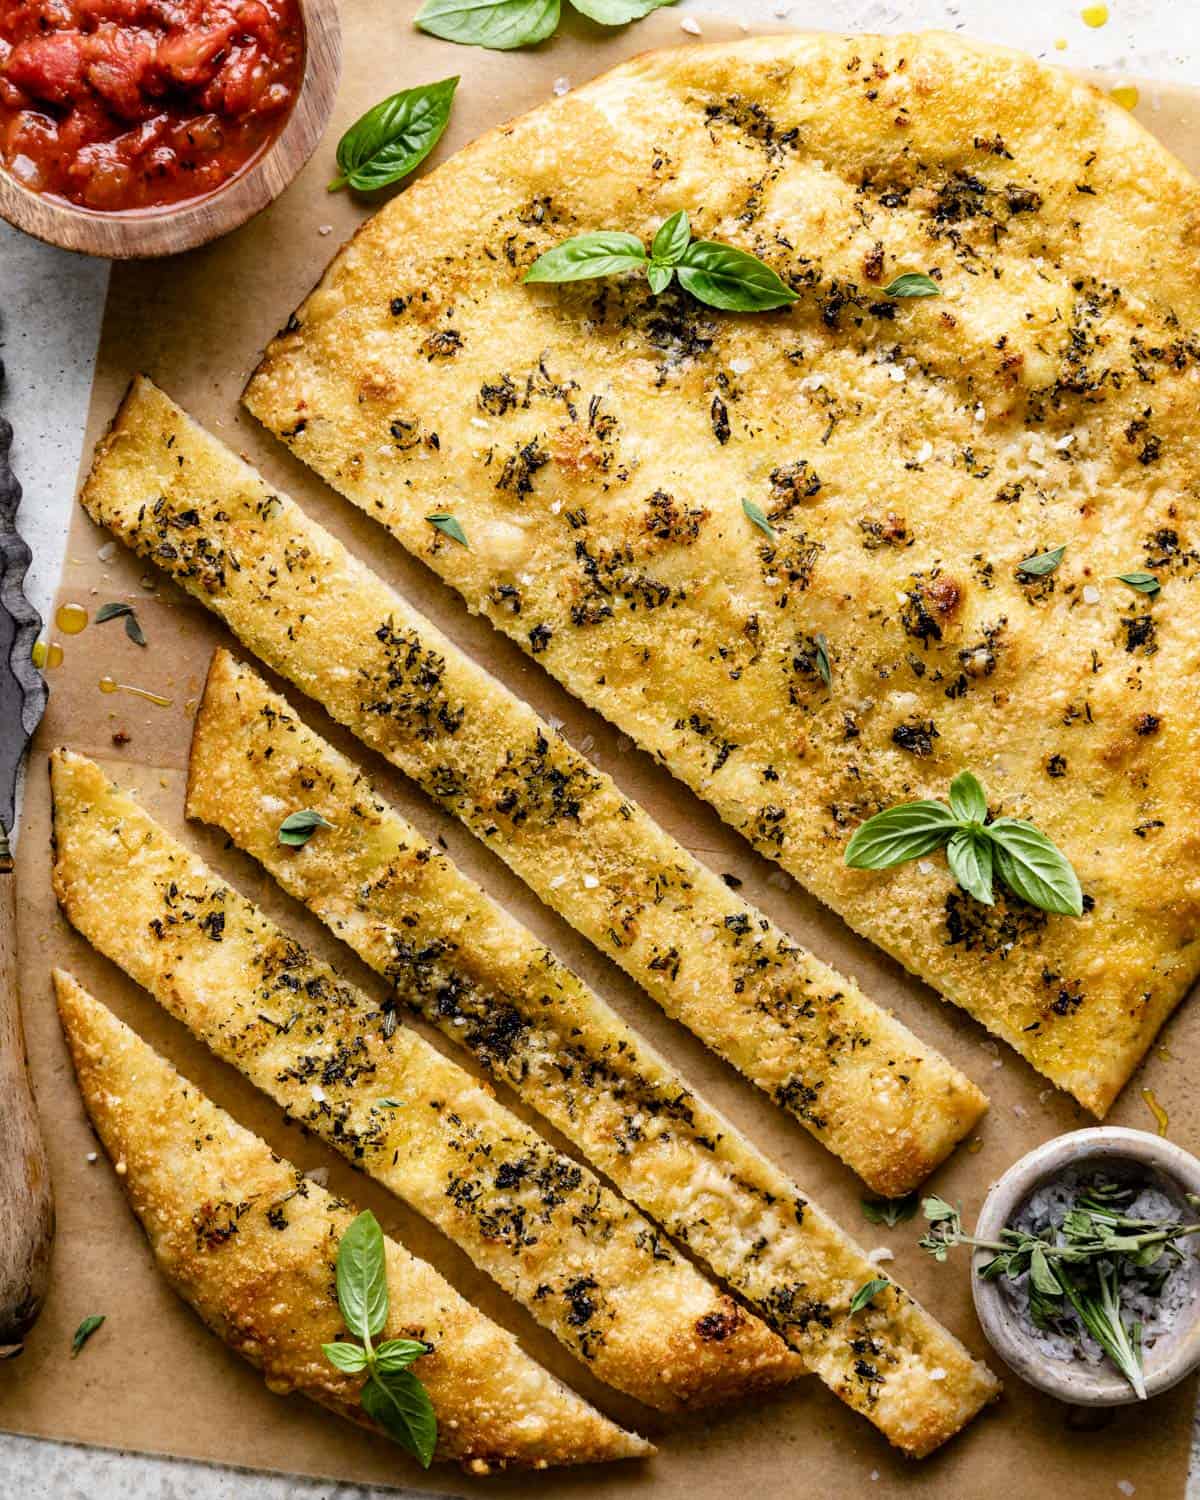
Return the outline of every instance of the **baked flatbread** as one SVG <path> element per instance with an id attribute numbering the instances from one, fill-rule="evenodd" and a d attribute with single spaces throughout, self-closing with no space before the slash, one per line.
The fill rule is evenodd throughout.
<path id="1" fill-rule="evenodd" d="M 214 655 L 195 726 L 189 763 L 188 812 L 221 828 L 392 984 L 401 1000 L 459 1044 L 543 1115 L 627 1196 L 702 1260 L 787 1340 L 829 1387 L 909 1453 L 925 1455 L 957 1430 L 999 1389 L 994 1378 L 895 1284 L 857 1314 L 848 1311 L 855 1292 L 878 1273 L 863 1251 L 730 1123 L 705 1103 L 668 1062 L 377 794 L 361 771 L 305 725 L 256 673 L 220 650 Z M 285 808 L 317 811 L 328 823 L 299 850 L 281 844 L 277 833 Z M 864 1336 L 871 1340 L 873 1379 L 863 1379 L 859 1367 Z"/>
<path id="2" fill-rule="evenodd" d="M 651 1224 L 582 1166 L 562 1154 L 495 1100 L 490 1091 L 312 955 L 212 872 L 84 757 L 60 750 L 52 756 L 56 894 L 71 923 L 221 1057 L 230 1062 L 297 1120 L 436 1224 L 601 1379 L 660 1410 L 699 1406 L 778 1386 L 803 1371 L 802 1363 L 765 1325 L 720 1292 L 662 1240 Z"/>
<path id="3" fill-rule="evenodd" d="M 247 392 L 247 406 L 329 482 L 381 522 L 575 693 L 604 713 L 859 930 L 966 1009 L 1101 1116 L 1200 967 L 1198 701 L 1190 690 L 1200 638 L 1195 408 L 1200 354 L 1200 190 L 1172 157 L 1098 91 L 1016 53 L 947 36 L 796 36 L 646 55 L 487 135 L 391 201 L 350 243 L 271 347 Z M 941 856 L 882 874 L 843 868 L 845 842 L 864 818 L 898 801 L 944 794 L 962 768 L 982 776 L 994 810 L 1034 820 L 1074 862 L 1088 900 L 1082 919 L 1046 915 L 1002 894 L 985 908 L 953 884 Z M 685 207 L 697 233 L 755 251 L 800 293 L 793 309 L 750 316 L 713 312 L 674 288 L 655 298 L 640 275 L 561 287 L 520 284 L 534 257 L 569 236 L 607 227 L 642 236 Z M 933 275 L 942 295 L 905 301 L 884 292 L 898 272 Z M 1019 564 L 1065 543 L 1057 571 L 1029 575 Z M 455 515 L 470 542 L 463 548 L 427 521 L 438 511 Z M 1147 570 L 1163 585 L 1155 599 L 1114 578 Z M 775 536 L 748 520 L 742 502 L 759 506 Z M 823 681 L 817 638 L 826 639 L 832 686 Z"/>
<path id="4" fill-rule="evenodd" d="M 259 1370 L 274 1393 L 299 1391 L 341 1415 L 376 1430 L 356 1399 L 359 1381 L 332 1368 L 320 1350 L 344 1329 L 332 1286 L 338 1244 L 354 1213 L 218 1108 L 64 971 L 54 971 L 58 1008 L 88 1115 L 148 1236 L 156 1262 L 172 1287 L 216 1335 Z M 654 1447 L 611 1423 L 526 1355 L 512 1336 L 466 1302 L 432 1267 L 389 1238 L 386 1243 L 390 1316 L 383 1338 L 422 1338 L 435 1347 L 416 1369 L 438 1414 L 438 1459 L 457 1459 L 472 1474 L 509 1466 L 542 1467 L 648 1455 Z"/>
<path id="5" fill-rule="evenodd" d="M 665 1009 L 766 1090 L 880 1193 L 900 1195 L 918 1183 L 978 1119 L 986 1100 L 969 1080 L 863 995 L 854 982 L 820 962 L 702 866 L 548 724 L 468 657 L 334 539 L 145 380 L 138 380 L 98 452 L 82 498 L 89 512 L 223 617 L 251 650 L 317 701 L 465 822 L 547 902 L 632 974 Z"/>

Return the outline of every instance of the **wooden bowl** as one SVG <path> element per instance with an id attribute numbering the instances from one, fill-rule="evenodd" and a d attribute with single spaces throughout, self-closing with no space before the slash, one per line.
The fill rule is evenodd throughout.
<path id="1" fill-rule="evenodd" d="M 297 98 L 278 138 L 259 156 L 221 188 L 200 200 L 160 209 L 113 213 L 93 211 L 31 192 L 0 167 L 0 217 L 21 230 L 61 248 L 112 259 L 157 257 L 193 249 L 236 229 L 274 200 L 292 181 L 313 152 L 328 123 L 334 103 L 341 64 L 341 37 L 337 0 L 298 0 L 306 35 L 305 69 Z"/>

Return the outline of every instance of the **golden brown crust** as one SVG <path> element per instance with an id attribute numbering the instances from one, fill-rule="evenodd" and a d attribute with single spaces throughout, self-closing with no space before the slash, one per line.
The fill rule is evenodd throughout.
<path id="1" fill-rule="evenodd" d="M 224 617 L 250 648 L 379 750 L 464 821 L 545 900 L 631 973 L 661 1005 L 768 1092 L 881 1193 L 901 1195 L 923 1179 L 977 1120 L 987 1101 L 968 1079 L 865 997 L 853 981 L 827 967 L 725 886 L 534 713 L 447 640 L 406 602 L 146 381 L 139 381 L 101 446 L 82 498 L 89 511 Z"/>
<path id="2" fill-rule="evenodd" d="M 744 1313 L 659 1238 L 648 1222 L 586 1169 L 563 1155 L 496 1101 L 488 1090 L 301 947 L 168 834 L 90 760 L 60 749 L 52 757 L 56 895 L 70 921 L 208 1045 L 305 1125 L 436 1224 L 603 1380 L 662 1410 L 701 1405 L 780 1385 L 802 1371 L 801 1362 L 756 1318 Z M 707 1336 L 714 1319 L 729 1330 L 723 1341 Z"/>
<path id="3" fill-rule="evenodd" d="M 328 481 L 378 519 L 568 687 L 613 720 L 853 925 L 965 1008 L 1093 1111 L 1103 1114 L 1200 968 L 1198 711 L 1189 682 L 1200 639 L 1200 534 L 1186 501 L 1198 480 L 1192 429 L 1200 354 L 1200 194 L 1194 181 L 1129 115 L 1086 85 L 1013 52 L 945 36 L 796 36 L 647 55 L 488 135 L 391 202 L 358 234 L 271 348 L 247 390 L 247 406 Z M 944 791 L 963 767 L 982 775 L 997 810 L 1032 818 L 1069 854 L 1094 905 L 1081 920 L 1045 916 L 1007 897 L 984 909 L 954 886 L 940 857 L 884 874 L 846 870 L 841 855 L 854 826 L 884 805 Z M 693 210 L 695 233 L 741 244 L 772 263 L 800 292 L 790 311 L 742 317 L 713 313 L 674 291 L 651 299 L 642 278 L 524 288 L 519 278 L 536 255 L 571 233 L 617 226 L 644 236 L 678 207 Z M 941 297 L 899 302 L 882 291 L 899 271 L 935 272 Z M 1067 556 L 1054 575 L 1022 576 L 1021 560 L 1064 542 Z M 433 530 L 424 517 L 444 508 L 466 528 L 469 550 Z M 1163 580 L 1154 602 L 1113 578 L 1143 568 Z M 745 519 L 743 498 L 772 517 L 774 543 Z M 454 353 L 429 359 L 428 340 L 452 328 Z M 827 638 L 833 688 L 818 671 L 816 637 Z"/>
<path id="4" fill-rule="evenodd" d="M 256 673 L 219 649 L 213 657 L 195 724 L 189 763 L 188 814 L 218 825 L 395 987 L 398 998 L 438 1027 L 538 1110 L 625 1194 L 744 1298 L 835 1392 L 906 1450 L 926 1453 L 957 1431 L 998 1389 L 995 1379 L 901 1290 L 877 1297 L 869 1311 L 848 1314 L 854 1292 L 878 1273 L 861 1249 L 730 1123 L 704 1102 L 666 1060 L 380 797 L 360 770 L 308 728 Z M 330 823 L 298 851 L 277 842 L 281 809 L 304 806 Z M 864 1379 L 858 1369 L 864 1336 L 872 1340 L 874 1379 Z"/>
<path id="5" fill-rule="evenodd" d="M 345 1331 L 331 1287 L 337 1244 L 354 1213 L 218 1108 L 61 969 L 54 974 L 58 1008 L 88 1114 L 148 1237 L 158 1266 L 173 1288 L 229 1347 L 262 1371 L 272 1392 L 298 1391 L 375 1431 L 357 1401 L 358 1381 L 332 1368 L 320 1348 Z M 474 1473 L 507 1466 L 540 1467 L 649 1455 L 654 1447 L 611 1423 L 527 1356 L 512 1336 L 466 1302 L 432 1267 L 389 1238 L 386 1244 L 391 1315 L 383 1336 L 422 1338 L 435 1346 L 417 1367 L 439 1417 L 438 1459 L 456 1459 Z"/>

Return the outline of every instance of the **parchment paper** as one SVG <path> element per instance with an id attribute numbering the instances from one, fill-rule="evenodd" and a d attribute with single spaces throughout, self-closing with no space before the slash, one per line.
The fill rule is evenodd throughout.
<path id="1" fill-rule="evenodd" d="M 33 757 L 20 850 L 20 945 L 26 1029 L 57 1190 L 59 1225 L 52 1296 L 23 1360 L 0 1368 L 0 1426 L 14 1431 L 314 1475 L 409 1485 L 425 1493 L 500 1493 L 686 1500 L 726 1500 L 730 1494 L 1004 1497 L 1023 1485 L 1062 1500 L 1109 1495 L 1121 1479 L 1157 1500 L 1183 1496 L 1195 1389 L 1191 1381 L 1139 1411 L 1075 1413 L 1009 1378 L 1003 1400 L 931 1460 L 909 1464 L 811 1378 L 772 1400 L 681 1420 L 661 1419 L 602 1386 L 436 1232 L 297 1128 L 67 929 L 50 895 L 46 750 L 60 741 L 97 757 L 238 886 L 369 989 L 376 979 L 214 831 L 183 823 L 183 778 L 190 724 L 211 648 L 232 639 L 206 614 L 117 548 L 76 511 L 60 598 L 95 609 L 108 599 L 134 601 L 150 644 L 139 650 L 116 620 L 61 640 L 65 651 Z M 424 1476 L 406 1456 L 297 1398 L 278 1399 L 163 1286 L 115 1178 L 88 1130 L 54 1014 L 49 969 L 63 963 L 214 1098 L 304 1168 L 327 1167 L 332 1188 L 377 1212 L 387 1230 L 436 1263 L 467 1296 L 516 1332 L 531 1352 L 605 1410 L 658 1438 L 663 1452 L 649 1463 L 474 1482 L 443 1466 Z M 365 107 L 392 90 L 458 72 L 463 76 L 451 125 L 431 165 L 494 123 L 547 98 L 560 77 L 576 83 L 647 46 L 690 44 L 671 10 L 614 35 L 575 21 L 555 42 L 529 53 L 499 54 L 441 44 L 409 29 L 414 3 L 356 0 L 344 5 L 345 65 L 339 105 L 325 145 L 274 208 L 227 240 L 180 259 L 114 268 L 91 409 L 91 440 L 103 430 L 132 371 L 142 369 L 302 503 L 517 692 L 565 724 L 567 732 L 707 864 L 743 877 L 746 895 L 962 1066 L 992 1097 L 978 1141 L 960 1150 L 931 1184 L 974 1214 L 990 1181 L 1028 1147 L 1090 1121 L 1021 1061 L 779 877 L 704 806 L 565 693 L 363 515 L 335 496 L 238 411 L 237 396 L 260 351 L 370 205 L 326 192 L 336 137 Z M 890 1244 L 897 1258 L 889 1268 L 980 1355 L 987 1354 L 970 1305 L 966 1257 L 938 1268 L 917 1250 L 918 1223 L 882 1230 L 863 1221 L 857 1180 L 797 1125 L 658 1011 L 621 973 L 538 904 L 498 861 L 302 699 L 308 721 L 361 761 L 419 827 L 445 837 L 452 857 L 547 940 L 866 1245 Z M 1170 1137 L 1195 1150 L 1200 1141 L 1197 1110 L 1188 1098 L 1188 1063 L 1200 1057 L 1200 1012 L 1183 1008 L 1113 1112 L 1113 1122 L 1154 1128 L 1140 1089 L 1150 1086 L 1170 1115 Z M 1145 121 L 1194 168 L 1200 160 L 1194 93 L 1147 85 Z M 169 709 L 97 689 L 102 673 L 170 697 Z M 91 1312 L 108 1319 L 77 1361 L 67 1358 L 73 1328 Z M 738 34 L 730 23 L 704 22 L 705 40 Z"/>

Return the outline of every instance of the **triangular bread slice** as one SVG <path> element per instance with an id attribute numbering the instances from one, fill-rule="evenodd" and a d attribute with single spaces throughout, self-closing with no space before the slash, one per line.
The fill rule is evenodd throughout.
<path id="1" fill-rule="evenodd" d="M 337 1246 L 355 1211 L 302 1174 L 202 1094 L 69 974 L 54 971 L 58 1008 L 86 1109 L 150 1243 L 157 1265 L 171 1286 L 230 1348 L 260 1370 L 274 1393 L 298 1391 L 340 1415 L 378 1431 L 357 1402 L 359 1378 L 337 1371 L 320 1352 L 344 1327 L 332 1288 Z M 511 1465 L 534 1468 L 647 1456 L 653 1445 L 615 1425 L 537 1364 L 508 1333 L 464 1300 L 435 1269 L 389 1238 L 387 1264 L 391 1312 L 384 1336 L 422 1338 L 435 1347 L 416 1367 L 438 1417 L 438 1459 L 457 1460 L 475 1474 Z"/>

